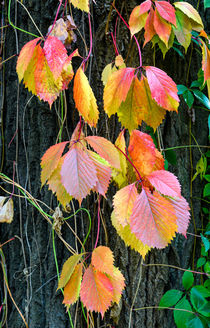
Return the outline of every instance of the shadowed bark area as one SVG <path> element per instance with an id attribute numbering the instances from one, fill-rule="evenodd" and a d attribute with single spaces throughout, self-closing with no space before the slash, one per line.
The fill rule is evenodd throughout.
<path id="1" fill-rule="evenodd" d="M 0 181 L 1 186 L 14 195 L 15 213 L 14 220 L 10 225 L 0 224 L 0 244 L 15 236 L 15 239 L 2 248 L 5 258 L 5 268 L 10 289 L 17 305 L 23 314 L 30 328 L 64 328 L 71 327 L 64 305 L 62 293 L 57 290 L 57 277 L 52 240 L 52 227 L 34 207 L 12 186 Z M 41 206 L 47 213 L 53 214 L 43 203 L 48 205 L 54 211 L 58 204 L 55 198 L 45 185 L 41 189 L 40 174 L 40 160 L 46 150 L 55 143 L 59 132 L 59 99 L 50 111 L 48 105 L 30 94 L 23 85 L 19 85 L 15 68 L 17 60 L 13 58 L 6 63 L 3 73 L 3 86 L 1 115 L 2 119 L 1 142 L 1 151 L 3 167 L 2 172 L 28 190 L 34 198 L 42 201 Z M 175 327 L 172 312 L 153 309 L 137 309 L 144 307 L 157 306 L 163 293 L 170 288 L 177 289 L 181 288 L 182 271 L 163 266 L 142 266 L 140 255 L 126 247 L 111 224 L 112 198 L 116 190 L 116 186 L 110 185 L 108 200 L 101 200 L 101 206 L 104 222 L 101 229 L 99 243 L 103 245 L 108 244 L 115 254 L 115 265 L 119 267 L 126 279 L 126 286 L 119 306 L 114 306 L 106 313 L 103 322 L 100 315 L 94 315 L 95 327 L 111 327 L 171 328 Z M 98 102 L 100 113 L 100 121 L 96 134 L 107 138 L 114 142 L 120 130 L 116 117 L 107 118 L 103 110 L 103 85 L 101 81 L 101 74 L 105 65 L 113 61 L 115 56 L 113 43 L 110 32 L 116 33 L 118 51 L 126 60 L 128 66 L 138 66 L 138 53 L 134 40 L 130 41 L 129 32 L 120 19 L 116 22 L 117 16 L 115 11 L 111 9 L 111 1 L 98 0 L 96 4 L 91 4 L 93 36 L 93 51 L 86 72 Z M 174 113 L 166 114 L 166 119 L 160 129 L 164 148 L 188 145 L 191 141 L 195 144 L 190 133 L 195 137 L 199 145 L 206 145 L 208 136 L 207 121 L 208 113 L 197 109 L 188 114 L 187 108 L 181 103 L 178 115 Z M 195 146 L 190 152 L 189 148 L 176 149 L 177 165 L 168 168 L 179 177 L 182 188 L 182 194 L 192 206 L 193 219 L 188 231 L 194 233 L 194 224 L 197 228 L 201 226 L 200 216 L 202 187 L 198 177 L 193 183 L 192 192 L 190 182 L 192 171 L 200 157 L 199 151 Z M 194 252 L 194 238 L 189 235 L 187 239 L 179 234 L 165 250 L 152 250 L 146 257 L 144 264 L 168 264 L 185 268 L 192 267 Z M 189 49 L 184 60 L 171 49 L 164 60 L 158 50 L 156 54 L 156 66 L 163 69 L 179 84 L 186 84 L 188 59 L 193 58 L 188 82 L 195 80 L 202 61 L 194 49 Z M 24 3 L 44 36 L 55 17 L 58 1 L 51 0 L 45 1 L 30 0 Z M 4 57 L 8 58 L 14 54 L 19 53 L 24 44 L 33 38 L 28 35 L 16 30 L 9 26 L 6 31 L 4 45 Z M 66 95 L 68 113 L 62 133 L 62 141 L 68 140 L 77 124 L 79 117 L 73 101 L 71 83 Z M 24 9 L 18 4 L 11 3 L 11 19 L 14 24 L 21 28 L 36 34 L 38 33 Z M 97 195 L 89 195 L 82 205 L 90 211 L 92 219 L 92 232 L 86 245 L 87 250 L 92 251 L 96 239 L 97 219 Z M 89 221 L 86 212 L 80 213 L 68 222 L 83 242 L 87 233 Z M 88 15 L 72 8 L 75 22 L 89 48 Z M 8 311 L 6 327 L 20 328 L 25 326 L 7 292 L 8 304 Z M 55 235 L 55 246 L 59 270 L 70 254 L 61 240 Z M 73 325 L 78 328 L 87 326 L 83 317 L 80 302 L 70 308 Z M 140 2 L 132 1 L 116 1 L 115 5 L 127 22 L 132 9 Z M 65 223 L 62 227 L 62 237 L 74 248 L 82 249 L 80 244 Z M 148 44 L 143 51 L 143 65 L 153 65 L 153 50 Z M 85 48 L 78 32 L 77 41 L 71 50 L 78 48 L 82 56 L 86 55 Z M 4 301 L 4 289 L 3 274 L 1 270 L 0 291 L 0 306 Z M 201 6 L 201 15 L 205 22 L 210 18 Z M 80 63 L 77 58 L 74 62 L 75 72 Z M 4 6 L 2 10 L 7 25 L 6 10 Z M 74 202 L 75 210 L 79 204 Z M 139 43 L 143 45 L 141 38 Z"/>

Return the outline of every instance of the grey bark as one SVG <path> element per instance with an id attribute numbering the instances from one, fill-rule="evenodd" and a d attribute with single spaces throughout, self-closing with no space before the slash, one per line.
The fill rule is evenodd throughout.
<path id="1" fill-rule="evenodd" d="M 68 316 L 62 303 L 63 298 L 61 292 L 57 292 L 57 277 L 52 245 L 52 234 L 51 227 L 36 210 L 24 198 L 13 197 L 15 204 L 15 217 L 11 225 L 4 224 L 0 225 L 0 244 L 13 237 L 19 236 L 3 247 L 9 286 L 16 303 L 27 320 L 29 328 L 64 328 L 70 327 Z M 22 84 L 19 86 L 15 69 L 16 59 L 7 61 L 2 72 L 3 84 L 1 105 L 2 116 L 1 150 L 3 165 L 3 173 L 12 178 L 31 193 L 36 198 L 47 204 L 54 210 L 58 203 L 46 186 L 41 189 L 40 178 L 40 159 L 48 148 L 55 143 L 58 132 L 58 120 L 55 109 L 50 110 L 48 105 L 31 96 Z M 131 307 L 137 290 L 137 295 L 133 305 L 134 309 L 147 306 L 157 306 L 161 297 L 165 291 L 171 288 L 177 289 L 181 288 L 181 271 L 162 266 L 145 267 L 140 265 L 141 259 L 140 255 L 126 247 L 124 243 L 116 233 L 110 221 L 111 201 L 102 202 L 108 235 L 108 243 L 115 255 L 116 263 L 126 278 L 126 287 L 119 307 L 114 307 L 105 314 L 104 320 L 99 316 L 95 316 L 95 327 L 128 327 Z M 96 4 L 91 4 L 94 47 L 87 73 L 97 99 L 100 110 L 100 120 L 98 134 L 114 141 L 120 129 L 115 116 L 108 121 L 103 111 L 102 95 L 103 89 L 100 77 L 104 66 L 114 60 L 114 49 L 110 34 L 105 35 L 107 19 L 111 6 L 111 1 L 98 0 Z M 177 236 L 170 246 L 163 250 L 153 250 L 146 256 L 145 263 L 162 263 L 187 268 L 192 265 L 192 259 L 194 238 L 190 236 L 186 239 L 182 236 Z M 161 127 L 164 148 L 189 144 L 189 124 L 191 117 L 182 102 L 178 114 L 167 114 L 165 122 Z M 175 327 L 171 312 L 149 309 L 132 312 L 131 327 L 151 328 L 158 327 L 170 328 Z M 30 0 L 25 3 L 27 7 L 43 34 L 47 33 L 48 26 L 52 24 L 58 2 L 53 0 L 43 1 Z M 164 69 L 177 83 L 185 83 L 187 62 L 190 55 L 190 48 L 184 61 L 170 49 L 164 62 L 158 52 L 156 58 L 157 66 Z M 182 194 L 190 203 L 190 184 L 191 168 L 188 148 L 176 150 L 177 165 L 169 168 L 178 176 L 182 186 Z M 128 46 L 131 50 L 127 63 L 131 66 L 138 65 L 137 50 L 133 41 L 130 45 L 130 36 L 122 22 L 118 20 L 117 36 L 118 48 L 123 57 L 126 57 Z M 4 42 L 4 59 L 18 52 L 31 37 L 8 26 Z M 207 145 L 207 116 L 205 112 L 195 110 L 192 131 L 200 145 Z M 72 102 L 72 84 L 67 92 L 68 115 L 62 139 L 67 141 L 78 121 L 78 115 Z M 12 3 L 11 18 L 14 24 L 33 33 L 37 33 L 27 14 L 21 6 Z M 197 227 L 201 224 L 200 215 L 201 203 L 197 198 L 201 198 L 202 186 L 198 178 L 193 184 L 193 196 L 192 200 L 194 216 Z M 8 295 L 8 315 L 5 327 L 12 328 L 24 327 L 23 322 Z M 85 36 L 87 44 L 89 44 L 87 15 L 73 9 L 75 23 Z M 59 269 L 70 254 L 60 240 L 55 236 L 56 249 Z M 116 1 L 116 6 L 126 20 L 138 1 Z M 84 205 L 90 208 L 93 221 L 92 241 L 88 242 L 87 246 L 91 251 L 96 236 L 95 231 L 97 223 L 94 214 L 94 197 L 90 196 Z M 87 327 L 82 315 L 80 303 L 76 311 L 75 305 L 71 307 L 72 319 L 76 318 L 76 327 Z M 77 230 L 81 239 L 87 231 L 88 218 L 84 214 L 77 217 Z M 200 59 L 193 50 L 193 61 L 189 81 L 195 80 L 200 63 Z M 62 229 L 63 237 L 75 248 L 75 238 L 64 225 Z M 152 49 L 146 46 L 144 53 L 144 64 L 152 64 Z M 110 18 L 108 31 L 114 31 L 117 15 L 113 10 Z M 192 155 L 194 168 L 199 158 L 200 154 L 197 148 L 193 148 Z M 1 273 L 1 305 L 3 301 L 4 289 L 3 277 Z M 85 55 L 79 35 L 76 46 Z M 110 201 L 116 189 L 113 185 L 108 192 Z M 1 182 L 1 186 L 12 193 L 12 187 Z M 100 236 L 100 243 L 105 244 L 103 229 Z M 208 22 L 207 11 L 204 15 L 201 3 L 201 10 L 204 20 Z M 192 220 L 188 232 L 194 232 Z M 141 271 L 142 275 L 138 291 L 137 288 Z M 2 13 L 6 19 L 5 7 L 2 7 Z M 13 193 L 18 194 L 16 187 Z"/>

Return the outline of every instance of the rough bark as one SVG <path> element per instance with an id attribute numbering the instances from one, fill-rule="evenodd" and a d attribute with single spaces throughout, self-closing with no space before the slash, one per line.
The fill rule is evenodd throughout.
<path id="1" fill-rule="evenodd" d="M 0 229 L 0 244 L 15 236 L 19 236 L 3 247 L 9 287 L 17 305 L 26 318 L 30 328 L 60 328 L 71 327 L 63 305 L 61 292 L 57 292 L 57 277 L 52 245 L 52 234 L 51 227 L 38 212 L 23 198 L 14 197 L 15 209 L 15 218 L 11 225 L 1 224 Z M 2 121 L 1 150 L 3 165 L 3 173 L 12 178 L 31 193 L 33 197 L 47 204 L 54 210 L 58 203 L 47 187 L 40 188 L 40 159 L 46 150 L 55 143 L 58 132 L 58 119 L 55 109 L 50 110 L 48 105 L 39 101 L 25 90 L 23 84 L 19 86 L 15 69 L 16 59 L 7 61 L 3 74 L 4 92 L 2 100 Z M 140 265 L 141 259 L 140 255 L 125 247 L 124 243 L 116 233 L 110 222 L 111 201 L 103 201 L 103 210 L 109 245 L 114 252 L 117 265 L 126 277 L 126 287 L 119 307 L 114 307 L 106 313 L 103 323 L 100 316 L 96 317 L 95 326 L 112 327 L 129 327 L 131 305 L 135 308 L 158 305 L 160 299 L 164 292 L 172 287 L 176 289 L 180 289 L 182 272 L 162 266 L 145 267 Z M 115 117 L 107 120 L 103 111 L 102 97 L 103 89 L 100 75 L 105 65 L 114 59 L 114 49 L 110 34 L 105 34 L 105 31 L 114 31 L 117 14 L 112 11 L 108 22 L 107 18 L 111 8 L 111 1 L 98 0 L 96 4 L 91 5 L 92 15 L 94 48 L 87 72 L 99 105 L 101 122 L 98 128 L 98 134 L 114 141 L 120 128 Z M 178 235 L 171 245 L 164 250 L 152 250 L 146 258 L 145 263 L 161 263 L 174 265 L 186 268 L 192 265 L 194 239 L 189 235 L 187 239 Z M 193 194 L 190 194 L 191 165 L 189 148 L 176 150 L 177 165 L 169 168 L 180 178 L 183 196 L 193 205 L 193 213 L 197 227 L 199 227 L 201 202 L 194 197 L 201 198 L 202 186 L 198 178 L 193 184 Z M 189 144 L 189 126 L 191 117 L 182 103 L 178 114 L 167 114 L 165 122 L 161 127 L 164 148 Z M 171 312 L 149 309 L 132 312 L 131 327 L 151 328 L 156 327 L 175 327 Z M 59 1 L 51 0 L 45 1 L 29 0 L 25 4 L 41 31 L 45 35 L 54 15 Z M 170 50 L 165 60 L 157 52 L 156 65 L 166 70 L 177 83 L 185 83 L 187 67 L 186 62 Z M 117 37 L 119 51 L 125 57 L 129 46 L 128 65 L 138 65 L 137 50 L 134 42 L 130 42 L 129 34 L 122 22 L 118 20 Z M 4 43 L 5 58 L 19 52 L 23 45 L 32 38 L 8 26 Z M 192 126 L 192 132 L 200 145 L 207 144 L 207 126 L 202 126 L 207 118 L 206 112 L 196 110 Z M 68 114 L 62 139 L 67 141 L 78 121 L 78 115 L 74 107 L 72 97 L 72 86 L 67 93 Z M 27 14 L 21 6 L 12 3 L 11 20 L 18 26 L 33 33 L 37 33 Z M 6 327 L 24 328 L 23 322 L 8 295 L 8 315 Z M 87 44 L 89 44 L 87 15 L 73 9 L 73 15 L 77 26 L 85 36 Z M 59 269 L 70 254 L 59 238 L 55 237 L 56 249 Z M 116 6 L 126 20 L 137 1 L 116 1 Z M 76 218 L 78 235 L 82 238 L 87 231 L 88 219 L 84 213 Z M 85 327 L 80 305 L 71 307 L 72 318 L 77 322 L 75 327 Z M 193 61 L 190 73 L 189 81 L 195 79 L 200 63 L 200 59 L 193 50 Z M 90 196 L 83 204 L 89 208 L 93 219 L 93 227 L 96 228 L 94 196 Z M 75 238 L 64 225 L 62 229 L 63 237 L 75 248 Z M 144 52 L 144 64 L 152 64 L 152 50 L 148 45 Z M 200 154 L 197 148 L 192 149 L 192 163 L 194 167 L 199 158 Z M 78 43 L 73 47 L 78 47 L 84 56 L 82 42 L 78 35 Z M 91 250 L 96 235 L 93 228 L 92 240 L 86 245 Z M 1 186 L 12 193 L 13 187 L 1 182 Z M 103 244 L 107 243 L 102 229 L 100 239 Z M 2 272 L 1 274 L 1 295 L 4 295 Z M 110 197 L 114 194 L 115 187 L 111 186 L 109 192 Z M 194 232 L 192 220 L 188 231 Z M 191 50 L 189 49 L 186 58 L 188 62 Z M 138 290 L 139 279 L 142 270 L 142 276 Z M 208 22 L 207 11 L 204 17 Z M 16 187 L 13 192 L 18 195 Z M 137 291 L 134 305 L 133 299 Z M 73 221 L 72 228 L 76 229 Z"/>

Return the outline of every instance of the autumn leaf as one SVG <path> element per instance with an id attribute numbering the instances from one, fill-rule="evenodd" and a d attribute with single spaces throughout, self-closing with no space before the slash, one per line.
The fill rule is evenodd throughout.
<path id="1" fill-rule="evenodd" d="M 177 87 L 174 81 L 163 71 L 158 68 L 151 66 L 145 66 L 146 74 L 151 92 L 152 98 L 154 98 L 158 105 L 170 111 L 177 111 L 179 104 L 179 98 L 177 94 Z"/>
<path id="2" fill-rule="evenodd" d="M 204 73 L 204 81 L 208 81 L 206 80 L 210 79 L 210 51 L 204 42 L 202 42 L 202 69 Z"/>
<path id="3" fill-rule="evenodd" d="M 76 199 L 81 203 L 83 198 L 85 198 L 90 192 L 93 187 L 95 187 L 98 180 L 97 178 L 96 169 L 92 161 L 85 150 L 81 150 L 80 148 L 76 147 L 70 149 L 66 155 L 60 172 L 61 176 L 61 181 L 68 193 Z"/>
<path id="4" fill-rule="evenodd" d="M 162 194 L 167 196 L 174 197 L 181 197 L 181 188 L 178 180 L 176 176 L 173 174 L 167 171 L 163 170 L 155 170 L 157 171 L 153 171 L 147 178 L 156 190 Z"/>
<path id="5" fill-rule="evenodd" d="M 83 304 L 88 310 L 93 311 L 100 312 L 103 318 L 105 312 L 110 306 L 114 296 L 113 290 L 113 286 L 110 280 L 107 275 L 97 270 L 91 265 L 90 265 L 84 274 L 83 279 L 81 284 L 80 297 Z"/>
<path id="6" fill-rule="evenodd" d="M 133 35 L 139 32 L 145 25 L 148 14 L 148 12 L 150 9 L 152 4 L 151 0 L 146 0 L 138 6 L 134 8 L 130 16 L 129 21 L 130 30 L 132 35 Z"/>
<path id="7" fill-rule="evenodd" d="M 184 197 L 180 196 L 182 197 L 176 198 L 170 198 L 168 197 L 167 199 L 173 207 L 174 208 L 177 219 L 177 224 L 178 228 L 177 232 L 183 234 L 186 238 L 187 227 L 188 229 L 190 218 L 190 211 L 189 213 L 190 208 L 187 202 Z"/>
<path id="8" fill-rule="evenodd" d="M 157 10 L 162 18 L 166 20 L 170 23 L 176 26 L 176 21 L 175 10 L 174 8 L 169 2 L 165 1 L 155 1 L 155 5 Z"/>
<path id="9" fill-rule="evenodd" d="M 136 251 L 141 254 L 144 260 L 146 255 L 150 249 L 151 248 L 141 242 L 136 236 L 135 234 L 131 232 L 130 225 L 128 224 L 124 227 L 119 223 L 117 218 L 116 217 L 115 211 L 113 211 L 111 217 L 112 223 L 116 230 L 119 236 L 120 236 L 127 246 L 129 246 Z"/>
<path id="10" fill-rule="evenodd" d="M 70 256 L 65 262 L 63 266 L 61 274 L 58 285 L 58 289 L 65 287 L 72 275 L 74 271 L 76 266 L 81 259 L 83 255 L 84 254 L 77 254 Z"/>
<path id="11" fill-rule="evenodd" d="M 69 204 L 72 199 L 72 198 L 66 190 L 61 181 L 61 173 L 60 175 L 61 168 L 63 164 L 64 158 L 65 160 L 65 155 L 62 157 L 61 157 L 58 163 L 56 168 L 53 172 L 48 179 L 47 183 L 51 191 L 56 194 L 57 199 L 65 208 L 67 204 Z"/>
<path id="12" fill-rule="evenodd" d="M 78 300 L 79 296 L 82 278 L 82 272 L 83 264 L 81 263 L 76 265 L 73 272 L 70 277 L 69 281 L 67 283 L 64 288 L 64 298 L 63 303 L 68 307 L 73 304 Z"/>
<path id="13" fill-rule="evenodd" d="M 73 5 L 75 7 L 83 11 L 88 12 L 89 12 L 89 0 L 71 0 L 71 2 Z"/>
<path id="14" fill-rule="evenodd" d="M 176 18 L 177 26 L 173 28 L 175 35 L 179 43 L 185 48 L 185 52 L 186 52 L 191 42 L 191 36 L 192 26 L 190 21 L 186 15 L 181 11 L 180 10 L 176 10 Z"/>
<path id="15" fill-rule="evenodd" d="M 97 270 L 104 273 L 111 275 L 113 275 L 114 269 L 114 264 L 113 266 L 114 260 L 114 259 L 112 251 L 108 247 L 104 246 L 99 246 L 93 250 L 92 254 L 91 263 L 94 267 Z"/>
<path id="16" fill-rule="evenodd" d="M 104 108 L 105 112 L 108 114 L 109 118 L 111 115 L 116 113 L 122 101 L 125 101 L 133 79 L 134 77 L 135 68 L 123 68 L 111 74 L 104 89 L 104 97 L 103 95 L 104 103 Z"/>
<path id="17" fill-rule="evenodd" d="M 76 108 L 77 108 L 79 112 L 83 117 L 86 122 L 91 126 L 92 126 L 96 127 L 97 121 L 98 123 L 99 114 L 95 97 L 91 87 L 90 86 L 88 80 L 81 67 L 77 70 L 74 80 L 73 94 Z"/>
<path id="18" fill-rule="evenodd" d="M 113 167 L 120 170 L 120 162 L 119 153 L 113 144 L 108 140 L 102 137 L 94 136 L 89 136 L 85 138 L 85 139 L 92 148 Z"/>
<path id="19" fill-rule="evenodd" d="M 170 36 L 172 27 L 171 26 L 167 21 L 160 16 L 157 10 L 158 9 L 155 9 L 154 16 L 154 20 L 153 22 L 154 28 L 156 32 L 159 37 L 166 45 L 168 48 L 168 43 Z"/>
<path id="20" fill-rule="evenodd" d="M 0 197 L 0 223 L 11 223 L 13 221 L 14 211 L 14 206 L 12 198 L 10 198 L 7 202 L 6 199 L 8 198 L 1 196 Z"/>
<path id="21" fill-rule="evenodd" d="M 114 207 L 115 215 L 117 219 L 118 223 L 124 227 L 129 223 L 130 216 L 132 212 L 135 201 L 137 196 L 138 196 L 137 189 L 135 185 L 135 183 L 133 183 L 121 189 L 115 194 L 113 202 Z"/>
<path id="22" fill-rule="evenodd" d="M 124 289 L 125 285 L 125 281 L 124 277 L 120 271 L 116 266 L 115 268 L 114 266 L 112 275 L 110 275 L 108 276 L 111 283 L 113 287 L 113 297 L 112 302 L 117 302 L 115 303 L 119 304 L 123 289 Z"/>
<path id="23" fill-rule="evenodd" d="M 130 223 L 131 231 L 135 234 L 137 238 L 150 247 L 162 248 L 166 247 L 175 235 L 175 232 L 177 232 L 177 218 L 175 214 L 175 210 L 168 200 L 155 191 L 152 193 L 146 188 L 142 188 L 142 192 L 138 195 L 134 204 L 132 213 L 130 217 Z"/>
<path id="24" fill-rule="evenodd" d="M 125 68 L 126 66 L 123 59 L 121 55 L 117 55 L 115 59 L 115 63 L 114 65 L 111 63 L 105 66 L 104 70 L 103 68 L 101 79 L 105 87 L 109 78 L 112 74 L 113 72 L 117 71 L 117 69 Z"/>
<path id="25" fill-rule="evenodd" d="M 175 2 L 174 4 L 175 8 L 180 10 L 181 11 L 189 18 L 190 18 L 192 26 L 193 29 L 199 32 L 204 29 L 203 23 L 199 14 L 195 8 L 189 3 L 187 2 L 183 2 L 179 1 L 181 2 Z"/>
<path id="26" fill-rule="evenodd" d="M 124 134 L 124 130 L 122 130 L 119 135 L 115 142 L 115 144 L 116 148 L 121 150 L 123 153 L 120 152 L 121 151 L 118 151 L 120 160 L 120 170 L 119 170 L 112 168 L 112 176 L 115 182 L 117 183 L 120 188 L 124 186 L 127 182 L 127 176 L 126 178 L 127 170 L 127 160 L 124 154 L 122 154 L 127 152 L 126 151 L 126 146 Z"/>
<path id="27" fill-rule="evenodd" d="M 147 43 L 151 40 L 156 33 L 154 26 L 154 11 L 152 7 L 151 9 L 148 16 L 146 20 L 145 26 L 144 29 L 145 27 L 144 40 L 145 38 L 144 44 L 143 46 L 147 45 L 145 44 Z"/>
<path id="28" fill-rule="evenodd" d="M 96 169 L 96 173 L 98 181 L 97 180 L 96 185 L 93 189 L 93 191 L 95 191 L 104 196 L 104 198 L 106 193 L 110 182 L 111 176 L 112 171 L 108 162 L 102 158 L 97 154 L 89 150 L 88 149 L 88 154 L 92 161 Z"/>
<path id="29" fill-rule="evenodd" d="M 42 186 L 44 185 L 58 165 L 60 159 L 64 150 L 65 146 L 67 145 L 68 141 L 66 142 L 62 142 L 52 146 L 47 150 L 41 159 L 41 169 L 42 167 L 41 174 L 41 180 Z"/>

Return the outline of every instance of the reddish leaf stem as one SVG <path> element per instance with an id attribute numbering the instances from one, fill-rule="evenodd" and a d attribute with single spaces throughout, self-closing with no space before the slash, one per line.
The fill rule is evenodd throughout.
<path id="1" fill-rule="evenodd" d="M 118 49 L 117 48 L 116 41 L 113 35 L 113 32 L 111 32 L 111 35 L 113 42 L 115 50 L 116 57 L 118 55 L 119 55 Z"/>
<path id="2" fill-rule="evenodd" d="M 64 18 L 64 12 L 67 4 L 67 0 L 65 0 L 65 2 L 63 10 L 62 18 Z"/>
<path id="3" fill-rule="evenodd" d="M 142 178 L 139 171 L 138 170 L 132 162 L 128 157 L 127 154 L 124 153 L 118 146 L 114 145 L 126 158 L 135 170 L 137 173 L 139 177 L 139 181 L 141 184 Z"/>
<path id="4" fill-rule="evenodd" d="M 12 241 L 16 238 L 14 237 L 8 240 L 2 244 L 0 244 L 0 248 L 1 248 L 5 245 L 11 241 Z"/>
<path id="5" fill-rule="evenodd" d="M 100 227 L 100 197 L 101 197 L 99 194 L 98 203 L 98 211 L 97 215 L 98 221 L 97 234 L 96 241 L 94 246 L 94 250 L 97 246 L 99 237 Z"/>
<path id="6" fill-rule="evenodd" d="M 139 54 L 139 57 L 140 67 L 142 67 L 142 58 L 140 46 L 138 41 L 135 35 L 133 35 L 133 37 L 137 45 L 138 50 Z M 123 22 L 129 30 L 130 32 L 130 28 L 129 26 L 122 16 L 116 8 L 114 4 L 112 2 L 112 5 L 121 19 L 122 19 Z"/>
<path id="7" fill-rule="evenodd" d="M 57 19 L 60 9 L 61 6 L 63 1 L 61 0 L 60 1 L 60 3 L 58 7 L 54 21 L 52 26 L 51 30 L 47 33 L 46 38 L 50 35 L 54 27 L 57 20 Z"/>

